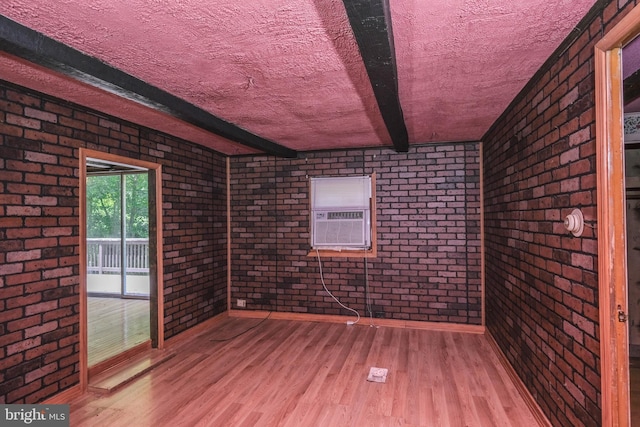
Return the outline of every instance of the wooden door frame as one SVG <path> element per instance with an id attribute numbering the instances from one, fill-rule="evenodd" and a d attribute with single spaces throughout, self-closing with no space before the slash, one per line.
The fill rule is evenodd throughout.
<path id="1" fill-rule="evenodd" d="M 87 235 L 86 222 L 86 181 L 87 175 L 86 170 L 87 158 L 91 158 L 111 162 L 119 163 L 148 169 L 150 172 L 149 188 L 152 193 L 149 198 L 151 207 L 155 212 L 155 224 L 150 220 L 150 238 L 152 232 L 155 237 L 155 260 L 150 259 L 150 263 L 155 262 L 156 266 L 155 289 L 151 288 L 150 302 L 157 305 L 157 317 L 150 322 L 156 324 L 157 335 L 150 337 L 154 347 L 161 349 L 164 347 L 163 306 L 163 288 L 162 213 L 162 174 L 161 165 L 154 163 L 120 156 L 90 149 L 80 148 L 79 178 L 80 210 L 79 232 L 80 238 L 80 302 L 79 306 L 80 310 L 79 340 L 80 348 L 80 387 L 83 392 L 87 390 L 89 369 L 88 362 L 87 294 L 87 252 L 86 239 Z"/>
<path id="2" fill-rule="evenodd" d="M 628 323 L 617 321 L 617 306 L 627 313 L 627 269 L 623 124 L 622 47 L 640 33 L 640 7 L 635 7 L 595 45 L 596 133 L 598 235 L 598 270 L 599 292 L 602 426 L 626 427 L 630 425 L 629 380 L 628 357 Z"/>

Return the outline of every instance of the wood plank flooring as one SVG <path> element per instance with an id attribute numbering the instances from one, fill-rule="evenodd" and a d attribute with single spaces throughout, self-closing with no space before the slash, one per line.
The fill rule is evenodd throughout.
<path id="1" fill-rule="evenodd" d="M 210 330 L 184 340 L 169 342 L 169 348 L 177 353 L 173 358 L 134 382 L 107 397 L 88 393 L 71 402 L 71 424 L 75 426 L 351 426 L 536 426 L 536 421 L 497 359 L 485 337 L 481 335 L 356 325 L 275 320 L 227 318 Z M 365 380 L 372 366 L 390 369 L 386 383 L 375 383 Z"/>
<path id="2" fill-rule="evenodd" d="M 150 329 L 149 300 L 110 298 L 88 297 L 88 361 L 90 367 L 100 362 L 105 360 L 150 339 Z"/>

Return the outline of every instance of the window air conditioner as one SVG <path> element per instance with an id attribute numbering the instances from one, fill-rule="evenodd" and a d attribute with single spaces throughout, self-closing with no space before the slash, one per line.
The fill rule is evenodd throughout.
<path id="1" fill-rule="evenodd" d="M 312 246 L 316 248 L 366 248 L 370 247 L 370 226 L 369 211 L 365 209 L 351 209 L 347 210 L 334 211 L 324 210 L 314 210 L 312 214 L 313 227 L 312 230 Z"/>

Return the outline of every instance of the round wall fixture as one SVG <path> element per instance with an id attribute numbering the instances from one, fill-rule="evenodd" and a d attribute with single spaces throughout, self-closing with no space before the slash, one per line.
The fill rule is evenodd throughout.
<path id="1" fill-rule="evenodd" d="M 575 236 L 578 237 L 583 233 L 584 227 L 584 218 L 582 212 L 578 209 L 574 209 L 571 214 L 566 217 L 564 221 L 565 228 Z"/>

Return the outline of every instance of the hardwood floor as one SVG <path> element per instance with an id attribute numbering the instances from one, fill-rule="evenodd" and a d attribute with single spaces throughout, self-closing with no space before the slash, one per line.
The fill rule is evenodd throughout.
<path id="1" fill-rule="evenodd" d="M 109 396 L 100 396 L 88 393 L 71 402 L 71 424 L 75 426 L 259 426 L 536 426 L 536 421 L 497 359 L 485 337 L 480 335 L 355 325 L 274 320 L 227 318 L 208 331 L 192 337 L 170 341 L 169 346 L 177 355 L 143 377 Z M 386 383 L 367 382 L 367 374 L 372 366 L 390 369 Z M 229 341 L 215 341 L 233 336 Z"/>
<path id="2" fill-rule="evenodd" d="M 88 362 L 90 366 L 114 356 L 143 342 L 149 340 L 150 335 L 149 324 L 150 320 L 148 300 L 88 297 Z"/>

